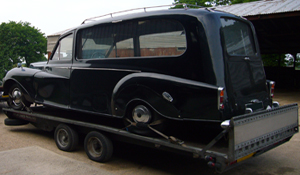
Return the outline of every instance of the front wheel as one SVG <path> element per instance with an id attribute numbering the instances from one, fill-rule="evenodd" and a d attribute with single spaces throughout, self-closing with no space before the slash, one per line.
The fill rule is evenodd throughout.
<path id="1" fill-rule="evenodd" d="M 22 90 L 18 84 L 13 84 L 10 89 L 9 92 L 9 98 L 7 102 L 10 107 L 16 110 L 21 110 L 26 106 L 30 106 L 30 102 L 29 102 L 25 99 L 24 94 Z"/>

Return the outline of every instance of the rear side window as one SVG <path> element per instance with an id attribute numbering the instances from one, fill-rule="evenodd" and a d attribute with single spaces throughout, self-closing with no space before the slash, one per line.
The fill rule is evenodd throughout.
<path id="1" fill-rule="evenodd" d="M 225 18 L 221 18 L 222 29 L 223 33 L 223 37 L 225 42 L 226 50 L 229 55 L 236 56 L 250 56 L 255 54 L 256 53 L 252 31 L 249 25 L 246 23 L 233 19 Z"/>
<path id="2" fill-rule="evenodd" d="M 186 49 L 186 38 L 184 28 L 179 22 L 173 20 L 155 19 L 150 20 L 140 21 L 130 21 L 107 25 L 102 25 L 80 30 L 77 36 L 77 54 L 79 59 L 91 59 L 110 58 L 133 57 L 162 56 L 174 56 L 183 54 Z"/>
<path id="3" fill-rule="evenodd" d="M 141 35 L 139 36 L 141 56 L 173 56 L 180 55 L 184 53 L 186 49 L 186 38 L 184 29 L 181 24 L 176 21 L 166 20 L 149 20 L 145 21 L 139 21 L 139 28 Z"/>

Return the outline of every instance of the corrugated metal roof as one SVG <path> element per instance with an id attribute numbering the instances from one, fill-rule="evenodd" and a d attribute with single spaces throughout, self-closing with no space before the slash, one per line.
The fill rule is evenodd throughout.
<path id="1" fill-rule="evenodd" d="M 252 16 L 266 14 L 282 13 L 287 12 L 300 11 L 300 0 L 260 0 L 262 1 L 257 1 L 246 3 L 235 4 L 226 6 L 219 6 L 214 8 L 214 9 L 226 12 L 237 15 L 238 16 Z M 58 32 L 47 36 L 49 37 L 54 36 L 58 36 L 67 31 L 68 30 L 63 30 L 65 31 Z"/>
<path id="2" fill-rule="evenodd" d="M 225 6 L 219 6 L 214 9 L 219 10 L 240 16 L 251 16 L 267 14 L 283 13 L 288 12 L 300 11 L 300 0 L 264 0 L 260 1 L 257 1 L 246 3 L 237 4 Z"/>

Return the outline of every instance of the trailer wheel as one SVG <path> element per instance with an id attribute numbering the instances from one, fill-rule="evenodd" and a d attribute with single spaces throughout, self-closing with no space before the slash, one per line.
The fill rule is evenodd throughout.
<path id="1" fill-rule="evenodd" d="M 67 125 L 63 124 L 61 124 L 56 127 L 54 137 L 57 146 L 60 150 L 67 151 L 72 151 L 77 148 L 78 142 L 78 133 L 73 129 Z"/>
<path id="2" fill-rule="evenodd" d="M 111 140 L 104 135 L 98 132 L 94 131 L 92 131 L 85 137 L 84 144 L 84 148 L 86 153 L 91 160 L 99 162 L 106 162 L 111 158 L 113 151 L 113 146 Z"/>
<path id="3" fill-rule="evenodd" d="M 24 96 L 24 94 L 21 88 L 18 84 L 17 85 L 16 83 L 12 85 L 9 90 L 9 99 L 7 101 L 8 106 L 9 106 L 16 110 L 21 110 L 24 108 L 24 104 L 26 106 L 30 106 L 31 103 L 26 100 Z"/>

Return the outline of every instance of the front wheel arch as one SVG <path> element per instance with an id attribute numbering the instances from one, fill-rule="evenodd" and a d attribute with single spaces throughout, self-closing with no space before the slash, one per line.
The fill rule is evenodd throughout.
<path id="1" fill-rule="evenodd" d="M 21 110 L 25 107 L 27 106 L 28 108 L 31 104 L 31 102 L 26 99 L 25 96 L 24 88 L 23 88 L 17 83 L 13 83 L 10 87 L 9 85 L 8 95 L 9 93 L 9 99 L 7 101 L 8 106 L 12 107 L 12 108 L 17 110 Z"/>
<path id="2" fill-rule="evenodd" d="M 26 88 L 23 87 L 22 84 L 20 84 L 17 80 L 11 79 L 7 80 L 6 80 L 4 85 L 3 86 L 4 90 L 4 94 L 7 95 L 9 95 L 9 91 L 12 85 L 13 86 L 14 84 L 18 84 L 16 85 L 20 86 L 21 89 L 24 93 L 26 100 L 33 103 L 34 101 L 30 94 L 26 89 Z"/>

